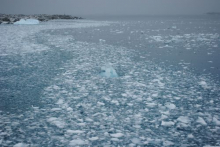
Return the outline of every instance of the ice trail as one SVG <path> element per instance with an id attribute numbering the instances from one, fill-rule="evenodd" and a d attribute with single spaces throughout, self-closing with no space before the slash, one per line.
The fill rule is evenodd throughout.
<path id="1" fill-rule="evenodd" d="M 138 51 L 130 50 L 124 47 L 101 44 L 73 41 L 70 36 L 48 35 L 48 31 L 40 36 L 49 42 L 44 43 L 53 46 L 59 46 L 59 48 L 69 53 L 73 54 L 73 58 L 63 64 L 63 72 L 52 79 L 49 86 L 45 87 L 41 98 L 44 105 L 41 107 L 35 107 L 30 111 L 18 116 L 14 115 L 0 114 L 0 123 L 1 131 L 0 140 L 4 146 L 22 143 L 34 146 L 120 146 L 177 146 L 186 145 L 191 146 L 202 145 L 208 145 L 206 143 L 219 144 L 218 134 L 220 117 L 219 116 L 219 99 L 220 93 L 219 84 L 208 77 L 202 76 L 196 76 L 188 70 L 177 71 L 171 67 L 156 64 L 152 61 L 146 60 L 135 62 L 133 56 L 139 54 Z M 99 75 L 100 67 L 110 62 L 120 76 L 116 78 L 104 78 Z M 108 54 L 106 56 L 106 50 L 108 50 Z"/>

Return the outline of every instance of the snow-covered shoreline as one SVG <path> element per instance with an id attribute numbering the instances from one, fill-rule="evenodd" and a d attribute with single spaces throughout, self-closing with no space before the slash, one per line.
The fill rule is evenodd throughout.
<path id="1" fill-rule="evenodd" d="M 22 19 L 35 19 L 41 21 L 47 21 L 57 19 L 69 19 L 73 20 L 77 19 L 81 19 L 83 18 L 69 15 L 55 15 L 39 14 L 30 15 L 18 14 L 0 14 L 0 24 L 12 24 Z"/>

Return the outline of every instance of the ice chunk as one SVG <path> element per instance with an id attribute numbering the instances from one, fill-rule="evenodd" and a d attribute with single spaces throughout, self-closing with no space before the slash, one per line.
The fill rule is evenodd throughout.
<path id="1" fill-rule="evenodd" d="M 53 117 L 51 117 L 47 119 L 48 122 L 58 127 L 59 128 L 64 128 L 65 124 L 65 122 L 64 122 L 59 118 Z"/>
<path id="2" fill-rule="evenodd" d="M 213 121 L 216 125 L 220 125 L 220 122 L 217 118 L 213 117 Z"/>
<path id="3" fill-rule="evenodd" d="M 99 139 L 99 137 L 93 137 L 89 138 L 89 140 L 94 141 Z"/>
<path id="4" fill-rule="evenodd" d="M 84 145 L 88 143 L 87 142 L 83 140 L 79 139 L 75 139 L 75 140 L 70 141 L 69 145 L 72 146 L 80 145 Z"/>
<path id="5" fill-rule="evenodd" d="M 191 134 L 188 134 L 187 137 L 189 138 L 193 138 L 195 137 Z"/>
<path id="6" fill-rule="evenodd" d="M 25 24 L 39 24 L 39 20 L 35 19 L 20 19 L 20 20 L 14 23 L 14 24 L 18 25 Z"/>
<path id="7" fill-rule="evenodd" d="M 67 133 L 70 134 L 81 134 L 85 132 L 86 131 L 76 130 L 67 130 Z"/>
<path id="8" fill-rule="evenodd" d="M 70 106 L 69 108 L 68 106 L 67 111 L 73 111 L 73 110 Z"/>
<path id="9" fill-rule="evenodd" d="M 101 76 L 109 78 L 118 77 L 118 75 L 115 69 L 109 64 L 106 65 L 101 67 L 101 73 L 100 74 Z"/>
<path id="10" fill-rule="evenodd" d="M 157 104 L 153 102 L 151 103 L 147 103 L 145 104 L 149 107 L 155 107 Z"/>
<path id="11" fill-rule="evenodd" d="M 163 141 L 163 146 L 173 146 L 175 144 L 173 142 L 169 141 Z"/>
<path id="12" fill-rule="evenodd" d="M 132 143 L 136 144 L 140 144 L 141 142 L 141 140 L 137 138 L 133 138 L 131 139 Z"/>
<path id="13" fill-rule="evenodd" d="M 169 109 L 175 109 L 176 107 L 174 104 L 170 103 L 166 103 L 165 106 Z"/>
<path id="14" fill-rule="evenodd" d="M 205 89 L 209 88 L 206 82 L 204 81 L 200 81 L 199 84 L 201 86 Z"/>
<path id="15" fill-rule="evenodd" d="M 52 108 L 51 111 L 61 111 L 63 109 L 59 108 Z"/>
<path id="16" fill-rule="evenodd" d="M 199 117 L 198 118 L 196 122 L 202 124 L 203 125 L 207 125 L 207 124 L 203 118 Z"/>
<path id="17" fill-rule="evenodd" d="M 162 41 L 162 36 L 151 36 L 152 39 L 157 42 L 162 42 L 163 40 Z"/>
<path id="18" fill-rule="evenodd" d="M 170 121 L 165 122 L 167 121 L 162 121 L 161 125 L 164 126 L 173 126 L 174 124 L 174 122 Z"/>
<path id="19" fill-rule="evenodd" d="M 119 138 L 123 136 L 125 136 L 121 133 L 117 133 L 113 134 L 110 134 L 110 136 L 117 138 Z"/>
<path id="20" fill-rule="evenodd" d="M 14 147 L 28 147 L 28 145 L 23 143 L 18 143 L 13 146 Z"/>
<path id="21" fill-rule="evenodd" d="M 116 142 L 121 141 L 117 138 L 111 138 L 111 141 L 115 141 Z"/>
<path id="22" fill-rule="evenodd" d="M 190 122 L 189 118 L 186 116 L 181 116 L 179 117 L 178 117 L 177 121 L 184 123 L 186 123 L 186 124 Z"/>
<path id="23" fill-rule="evenodd" d="M 56 104 L 60 105 L 63 104 L 63 99 L 59 99 Z"/>

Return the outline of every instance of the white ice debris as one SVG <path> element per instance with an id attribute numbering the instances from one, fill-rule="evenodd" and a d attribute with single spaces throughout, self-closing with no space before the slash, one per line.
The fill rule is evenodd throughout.
<path id="1" fill-rule="evenodd" d="M 186 124 L 190 122 L 189 118 L 187 117 L 189 116 L 181 116 L 179 117 L 178 117 L 177 121 L 181 122 L 182 123 L 186 123 Z"/>
<path id="2" fill-rule="evenodd" d="M 141 142 L 141 140 L 137 138 L 133 138 L 131 139 L 132 143 L 136 144 L 140 144 Z"/>
<path id="3" fill-rule="evenodd" d="M 87 141 L 85 141 L 81 139 L 76 139 L 71 141 L 70 141 L 69 145 L 72 146 L 83 145 L 87 144 Z"/>
<path id="4" fill-rule="evenodd" d="M 60 105 L 63 104 L 63 99 L 59 99 L 56 104 Z"/>
<path id="5" fill-rule="evenodd" d="M 65 126 L 65 122 L 64 122 L 59 118 L 53 117 L 51 117 L 47 119 L 48 122 L 58 127 L 59 128 L 64 128 Z"/>
<path id="6" fill-rule="evenodd" d="M 25 24 L 27 25 L 32 24 L 39 24 L 39 20 L 35 19 L 21 19 L 13 24 L 18 25 L 20 25 Z"/>
<path id="7" fill-rule="evenodd" d="M 151 103 L 147 103 L 145 104 L 149 107 L 155 107 L 157 104 L 153 102 Z"/>
<path id="8" fill-rule="evenodd" d="M 124 134 L 120 133 L 114 133 L 116 134 L 111 134 L 109 135 L 115 138 L 119 138 L 124 136 Z"/>
<path id="9" fill-rule="evenodd" d="M 207 125 L 207 124 L 203 118 L 202 117 L 198 117 L 197 121 L 196 122 L 201 124 L 202 125 Z"/>
<path id="10" fill-rule="evenodd" d="M 94 141 L 99 139 L 99 137 L 93 137 L 89 138 L 89 140 Z"/>
<path id="11" fill-rule="evenodd" d="M 205 89 L 208 89 L 209 88 L 206 82 L 204 81 L 200 81 L 199 84 L 201 86 Z"/>
<path id="12" fill-rule="evenodd" d="M 0 110 L 0 125 L 5 126 L 3 130 L 0 130 L 0 141 L 4 146 L 11 145 L 17 147 L 26 145 L 18 142 L 28 142 L 32 143 L 36 140 L 43 141 L 45 146 L 49 146 L 53 143 L 62 146 L 139 146 L 184 146 L 188 139 L 192 138 L 189 145 L 197 143 L 196 139 L 202 138 L 199 142 L 198 146 L 204 145 L 212 138 L 216 140 L 218 137 L 214 131 L 217 131 L 220 124 L 220 118 L 217 113 L 219 109 L 217 104 L 219 101 L 219 86 L 205 77 L 201 77 L 196 75 L 190 71 L 179 69 L 181 71 L 177 72 L 175 66 L 169 67 L 152 62 L 150 58 L 142 52 L 127 49 L 127 48 L 100 43 L 79 42 L 73 40 L 75 33 L 73 28 L 77 28 L 92 26 L 102 26 L 98 23 L 94 23 L 86 25 L 86 23 L 72 23 L 65 25 L 46 25 L 52 22 L 48 22 L 41 25 L 16 26 L 16 25 L 2 26 L 0 33 L 0 51 L 11 56 L 2 58 L 10 60 L 17 56 L 12 56 L 14 53 L 19 54 L 18 58 L 20 59 L 20 52 L 25 53 L 31 51 L 35 52 L 35 48 L 32 48 L 32 42 L 37 44 L 40 42 L 48 47 L 48 52 L 37 54 L 24 55 L 21 60 L 22 68 L 39 66 L 40 69 L 44 69 L 44 65 L 52 68 L 46 68 L 45 73 L 47 78 L 47 70 L 60 69 L 60 71 L 55 72 L 48 81 L 49 87 L 44 89 L 40 96 L 44 106 L 39 108 L 35 107 L 21 115 L 13 115 L 3 114 Z M 185 36 L 180 37 L 164 36 L 165 32 L 159 32 L 151 33 L 147 28 L 146 33 L 142 34 L 143 38 L 149 34 L 159 35 L 153 39 L 163 42 L 156 42 L 149 37 L 153 41 L 152 48 L 157 48 L 157 44 L 172 43 L 175 48 L 179 48 L 177 41 L 183 41 L 180 46 L 184 48 L 184 44 L 196 39 L 190 34 L 188 40 Z M 49 63 L 47 61 L 56 54 L 60 56 L 60 52 L 63 55 L 72 54 L 68 60 L 59 58 L 61 64 Z M 114 69 L 111 65 L 102 67 L 102 73 L 97 76 L 95 67 L 110 62 L 118 66 Z M 116 69 L 117 69 L 127 74 L 114 79 L 104 78 L 100 78 L 101 76 L 108 77 L 117 77 Z M 139 39 L 135 30 L 130 41 Z M 144 60 L 135 60 L 139 55 L 146 56 Z M 196 111 L 208 106 L 208 109 L 202 113 Z M 10 72 L 18 69 L 17 61 L 14 69 L 7 68 Z M 196 50 L 196 41 L 194 46 L 192 41 L 191 49 Z M 61 31 L 57 29 L 71 28 L 71 30 Z M 74 36 L 68 37 L 65 31 L 67 31 Z M 145 45 L 150 48 L 151 44 L 143 43 L 143 49 Z M 44 126 L 36 132 L 32 132 L 41 126 Z M 203 132 L 211 135 L 205 138 Z M 24 47 L 28 47 L 25 51 L 21 51 Z M 18 130 L 22 135 L 16 135 Z M 185 129 L 190 130 L 194 133 L 185 131 Z M 17 78 L 9 76 L 12 80 Z M 42 48 L 38 44 L 36 48 Z M 210 90 L 204 89 L 210 86 Z M 207 126 L 208 123 L 214 127 Z M 171 29 L 167 31 L 177 31 Z M 172 54 L 172 49 L 168 51 Z M 201 124 L 206 126 L 199 127 Z M 195 123 L 191 123 L 194 119 Z M 174 139 L 178 137 L 178 141 Z M 4 139 L 6 135 L 7 140 Z"/>
<path id="13" fill-rule="evenodd" d="M 175 144 L 173 142 L 169 141 L 163 141 L 163 146 L 173 146 Z"/>
<path id="14" fill-rule="evenodd" d="M 213 121 L 215 124 L 220 126 L 220 121 L 215 117 L 213 117 Z"/>
<path id="15" fill-rule="evenodd" d="M 13 146 L 14 147 L 28 147 L 28 145 L 23 143 L 18 143 Z"/>
<path id="16" fill-rule="evenodd" d="M 157 42 L 162 42 L 163 40 L 162 41 L 162 36 L 151 36 L 152 39 Z"/>
<path id="17" fill-rule="evenodd" d="M 162 121 L 161 124 L 163 126 L 173 126 L 175 123 L 171 121 Z"/>
<path id="18" fill-rule="evenodd" d="M 52 108 L 51 111 L 61 111 L 63 109 L 59 108 Z"/>
<path id="19" fill-rule="evenodd" d="M 67 134 L 81 134 L 85 132 L 86 131 L 76 130 L 67 130 Z"/>
<path id="20" fill-rule="evenodd" d="M 118 77 L 118 75 L 116 71 L 110 64 L 106 64 L 106 65 L 101 67 L 101 73 L 100 74 L 101 76 L 109 78 Z"/>
<path id="21" fill-rule="evenodd" d="M 68 106 L 67 111 L 73 111 L 73 110 L 70 106 L 69 108 Z"/>
<path id="22" fill-rule="evenodd" d="M 174 104 L 170 103 L 166 103 L 165 106 L 169 109 L 175 109 L 176 107 Z"/>
<path id="23" fill-rule="evenodd" d="M 186 137 L 190 138 L 194 138 L 195 137 L 191 134 L 190 134 Z"/>
<path id="24" fill-rule="evenodd" d="M 99 39 L 100 44 L 101 43 L 105 43 L 107 41 L 103 39 Z"/>

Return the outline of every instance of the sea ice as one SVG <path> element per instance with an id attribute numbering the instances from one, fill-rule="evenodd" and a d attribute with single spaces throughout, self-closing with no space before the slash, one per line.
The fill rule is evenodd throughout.
<path id="1" fill-rule="evenodd" d="M 194 138 L 195 137 L 191 134 L 190 134 L 186 137 L 190 138 Z"/>
<path id="2" fill-rule="evenodd" d="M 72 146 L 80 145 L 84 145 L 88 143 L 87 142 L 83 140 L 79 139 L 75 139 L 75 140 L 70 141 L 69 145 Z"/>
<path id="3" fill-rule="evenodd" d="M 86 131 L 76 130 L 67 130 L 67 133 L 70 134 L 81 134 L 85 132 Z"/>
<path id="4" fill-rule="evenodd" d="M 65 124 L 60 118 L 52 117 L 51 117 L 47 119 L 48 122 L 58 127 L 59 128 L 64 128 Z"/>
<path id="5" fill-rule="evenodd" d="M 131 139 L 132 143 L 137 144 L 139 144 L 141 142 L 140 139 L 136 138 L 133 138 Z"/>
<path id="6" fill-rule="evenodd" d="M 93 137 L 89 138 L 89 140 L 94 141 L 99 139 L 99 137 Z"/>
<path id="7" fill-rule="evenodd" d="M 101 71 L 100 75 L 104 77 L 111 78 L 118 77 L 118 75 L 115 69 L 109 64 L 106 65 L 101 67 Z"/>
<path id="8" fill-rule="evenodd" d="M 176 107 L 174 104 L 170 103 L 166 103 L 165 106 L 169 109 L 175 109 Z"/>
<path id="9" fill-rule="evenodd" d="M 174 122 L 170 121 L 165 122 L 167 121 L 162 121 L 161 124 L 163 126 L 173 126 L 174 124 Z"/>
<path id="10" fill-rule="evenodd" d="M 181 116 L 179 117 L 178 117 L 177 121 L 184 123 L 186 123 L 186 124 L 190 122 L 189 118 L 186 116 Z"/>
<path id="11" fill-rule="evenodd" d="M 27 24 L 39 24 L 39 20 L 35 19 L 20 19 L 20 20 L 14 23 L 14 24 L 18 25 Z"/>
<path id="12" fill-rule="evenodd" d="M 119 138 L 123 136 L 125 136 L 121 133 L 117 133 L 113 134 L 110 134 L 110 136 L 117 138 Z"/>
<path id="13" fill-rule="evenodd" d="M 220 126 L 220 122 L 217 118 L 213 117 L 213 121 L 215 124 Z"/>
<path id="14" fill-rule="evenodd" d="M 200 81 L 199 84 L 201 86 L 205 89 L 209 88 L 206 82 L 204 81 Z"/>
<path id="15" fill-rule="evenodd" d="M 207 124 L 203 118 L 199 117 L 198 118 L 196 122 L 202 124 L 203 125 L 207 125 Z"/>
<path id="16" fill-rule="evenodd" d="M 22 143 L 18 143 L 13 146 L 14 147 L 27 147 L 29 145 Z"/>
<path id="17" fill-rule="evenodd" d="M 163 146 L 173 146 L 175 144 L 173 142 L 169 141 L 163 141 Z"/>
<path id="18" fill-rule="evenodd" d="M 59 108 L 52 108 L 51 111 L 61 111 L 63 109 Z"/>

